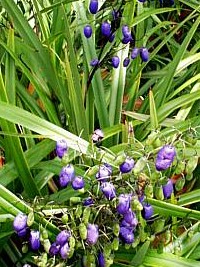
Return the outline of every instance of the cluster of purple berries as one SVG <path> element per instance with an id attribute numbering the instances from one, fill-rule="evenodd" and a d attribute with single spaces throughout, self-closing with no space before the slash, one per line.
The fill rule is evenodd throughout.
<path id="1" fill-rule="evenodd" d="M 27 230 L 29 230 L 27 223 L 28 216 L 22 213 L 19 213 L 15 218 L 13 222 L 13 228 L 15 232 L 16 232 L 19 237 L 25 237 L 28 233 L 29 232 L 29 243 L 32 250 L 38 250 L 40 246 L 40 234 L 38 230 L 30 230 L 30 232 Z"/>
<path id="2" fill-rule="evenodd" d="M 101 25 L 101 33 L 109 42 L 113 42 L 114 38 L 115 40 L 115 35 L 112 29 L 111 23 L 107 22 L 109 21 L 104 21 Z M 131 54 L 131 58 L 133 59 L 137 57 L 140 53 L 140 56 L 143 62 L 147 62 L 149 59 L 149 52 L 147 48 L 145 47 L 141 47 L 143 48 L 134 48 Z M 121 40 L 123 44 L 127 44 L 133 41 L 131 31 L 128 26 L 129 25 L 123 25 L 122 28 L 122 40 Z M 98 10 L 98 1 L 96 0 L 91 0 L 89 6 L 89 10 L 91 14 L 96 14 Z M 90 38 L 92 36 L 92 32 L 93 32 L 92 28 L 89 24 L 85 26 L 83 31 L 84 35 L 86 38 Z M 114 68 L 118 68 L 120 63 L 120 60 L 118 56 L 113 56 L 111 59 L 111 63 Z M 100 64 L 99 60 L 96 58 L 91 60 L 90 65 L 93 67 L 97 66 Z M 130 62 L 130 58 L 126 57 L 123 61 L 123 67 L 127 67 L 128 66 Z M 119 16 L 118 12 L 114 10 L 112 12 L 113 19 L 116 20 Z M 140 1 L 143 2 L 145 1 Z"/>

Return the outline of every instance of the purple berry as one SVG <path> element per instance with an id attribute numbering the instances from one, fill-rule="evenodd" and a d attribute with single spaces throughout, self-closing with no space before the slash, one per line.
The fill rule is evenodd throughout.
<path id="1" fill-rule="evenodd" d="M 123 62 L 123 66 L 126 67 L 128 66 L 130 62 L 130 58 L 126 57 Z"/>
<path id="2" fill-rule="evenodd" d="M 108 38 L 111 34 L 111 24 L 107 22 L 103 22 L 101 26 L 101 31 L 102 35 Z"/>
<path id="3" fill-rule="evenodd" d="M 127 25 L 123 25 L 122 28 L 122 33 L 125 38 L 129 38 L 131 35 L 131 33 L 128 26 Z"/>
<path id="4" fill-rule="evenodd" d="M 33 250 L 38 250 L 40 246 L 40 232 L 37 230 L 31 230 L 30 234 L 30 238 L 29 239 L 30 245 Z"/>
<path id="5" fill-rule="evenodd" d="M 62 139 L 60 141 L 59 139 L 56 143 L 56 153 L 59 158 L 62 158 L 66 152 L 67 152 L 68 148 L 66 140 Z"/>
<path id="6" fill-rule="evenodd" d="M 72 164 L 68 164 L 67 166 L 63 167 L 60 173 L 59 178 L 59 182 L 61 187 L 66 187 L 72 180 L 75 176 L 75 173 L 74 168 Z"/>
<path id="7" fill-rule="evenodd" d="M 66 242 L 60 249 L 60 254 L 62 259 L 67 259 L 70 249 L 69 244 Z"/>
<path id="8" fill-rule="evenodd" d="M 92 34 L 92 27 L 90 25 L 86 25 L 84 28 L 84 34 L 86 38 L 90 38 Z"/>
<path id="9" fill-rule="evenodd" d="M 97 59 L 92 59 L 90 63 L 90 66 L 95 67 L 95 66 L 99 65 L 99 60 Z"/>
<path id="10" fill-rule="evenodd" d="M 111 63 L 112 61 L 112 65 L 114 68 L 118 68 L 120 61 L 119 57 L 118 56 L 114 56 L 113 58 L 112 56 Z"/>
<path id="11" fill-rule="evenodd" d="M 79 176 L 76 176 L 72 181 L 72 187 L 75 191 L 76 190 L 84 188 L 85 184 L 83 177 Z"/>
<path id="12" fill-rule="evenodd" d="M 119 168 L 122 173 L 127 173 L 129 172 L 133 169 L 134 165 L 134 160 L 132 159 L 133 158 L 127 157 L 125 161 L 121 164 Z"/>
<path id="13" fill-rule="evenodd" d="M 18 232 L 25 229 L 27 226 L 27 215 L 23 214 L 24 213 L 19 213 L 15 218 L 13 222 L 13 229 L 17 232 Z"/>
<path id="14" fill-rule="evenodd" d="M 140 52 L 139 48 L 135 47 L 134 47 L 131 53 L 131 59 L 135 59 L 139 54 Z"/>
<path id="15" fill-rule="evenodd" d="M 115 188 L 113 184 L 109 182 L 105 182 L 101 184 L 101 190 L 106 198 L 109 200 L 111 200 L 116 197 L 116 195 Z"/>
<path id="16" fill-rule="evenodd" d="M 144 47 L 140 49 L 140 56 L 143 62 L 147 62 L 149 59 L 149 52 L 147 48 Z"/>
<path id="17" fill-rule="evenodd" d="M 132 37 L 133 36 L 128 36 L 130 37 L 123 37 L 122 42 L 123 44 L 127 44 L 133 40 Z"/>
<path id="18" fill-rule="evenodd" d="M 113 42 L 115 38 L 115 34 L 113 32 L 109 37 L 109 39 L 108 39 L 111 44 Z"/>
<path id="19" fill-rule="evenodd" d="M 132 230 L 125 227 L 120 227 L 120 237 L 124 243 L 128 244 L 132 244 L 134 240 L 134 235 Z"/>
<path id="20" fill-rule="evenodd" d="M 167 198 L 171 197 L 171 195 L 173 192 L 173 184 L 170 178 L 166 184 L 162 186 L 164 197 Z"/>
<path id="21" fill-rule="evenodd" d="M 94 200 L 90 197 L 89 197 L 83 201 L 83 205 L 86 206 L 90 206 L 94 204 Z"/>
<path id="22" fill-rule="evenodd" d="M 147 220 L 151 218 L 151 217 L 154 213 L 154 209 L 153 209 L 152 205 L 148 204 L 149 203 L 144 203 L 143 206 L 142 214 L 145 220 L 146 219 Z"/>
<path id="23" fill-rule="evenodd" d="M 97 243 L 99 235 L 99 233 L 98 226 L 94 224 L 90 224 L 90 222 L 87 227 L 87 242 L 89 245 L 93 245 Z"/>
<path id="24" fill-rule="evenodd" d="M 118 198 L 118 204 L 116 208 L 118 213 L 123 215 L 125 213 L 129 210 L 130 206 L 130 202 L 131 198 L 129 194 L 120 194 Z"/>
<path id="25" fill-rule="evenodd" d="M 55 242 L 53 243 L 52 243 L 49 250 L 49 254 L 52 256 L 54 256 L 58 254 L 60 249 L 60 245 Z"/>
<path id="26" fill-rule="evenodd" d="M 61 246 L 63 246 L 68 240 L 71 235 L 70 232 L 66 230 L 62 230 L 57 236 L 56 239 L 56 243 Z"/>
<path id="27" fill-rule="evenodd" d="M 102 130 L 101 129 L 97 129 L 93 132 L 92 136 L 92 140 L 94 143 L 98 143 L 99 142 L 104 138 L 104 134 Z"/>
<path id="28" fill-rule="evenodd" d="M 90 13 L 92 14 L 96 14 L 98 10 L 98 0 L 90 0 L 89 9 Z"/>
<path id="29" fill-rule="evenodd" d="M 105 258 L 102 252 L 99 252 L 98 257 L 98 266 L 101 267 L 105 267 L 106 262 L 105 264 Z"/>

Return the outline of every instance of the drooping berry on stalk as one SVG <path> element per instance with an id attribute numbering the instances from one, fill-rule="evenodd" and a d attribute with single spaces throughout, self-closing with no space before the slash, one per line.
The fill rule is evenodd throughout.
<path id="1" fill-rule="evenodd" d="M 86 38 L 90 38 L 92 34 L 92 27 L 90 25 L 86 25 L 84 28 L 84 34 Z"/>
<path id="2" fill-rule="evenodd" d="M 89 9 L 90 13 L 92 14 L 96 14 L 98 10 L 98 0 L 90 0 Z"/>
<path id="3" fill-rule="evenodd" d="M 167 198 L 171 197 L 171 195 L 173 192 L 173 184 L 171 179 L 170 178 L 166 184 L 162 186 L 164 197 Z"/>
<path id="4" fill-rule="evenodd" d="M 97 243 L 99 235 L 99 233 L 98 226 L 94 224 L 90 224 L 90 222 L 87 226 L 87 242 L 89 245 L 93 245 Z"/>
<path id="5" fill-rule="evenodd" d="M 111 24 L 110 23 L 105 21 L 105 22 L 102 23 L 101 27 L 101 31 L 102 35 L 108 38 L 111 34 Z"/>
<path id="6" fill-rule="evenodd" d="M 30 234 L 30 238 L 29 239 L 30 245 L 33 250 L 38 250 L 40 246 L 40 232 L 37 230 L 31 230 Z"/>
<path id="7" fill-rule="evenodd" d="M 135 163 L 133 159 L 129 157 L 127 157 L 124 162 L 120 165 L 119 170 L 120 168 L 121 173 L 126 173 L 130 172 L 133 168 L 134 167 L 134 163 Z"/>
<path id="8" fill-rule="evenodd" d="M 78 190 L 84 188 L 85 184 L 83 177 L 79 176 L 76 176 L 72 181 L 72 187 L 74 190 Z"/>
<path id="9" fill-rule="evenodd" d="M 75 176 L 75 172 L 74 168 L 72 164 L 68 164 L 68 165 L 62 168 L 59 176 L 59 182 L 61 187 L 66 187 L 72 180 Z"/>
<path id="10" fill-rule="evenodd" d="M 148 203 L 144 203 L 143 206 L 142 214 L 145 220 L 146 219 L 147 220 L 151 218 L 154 213 L 154 209 L 153 209 L 152 205 L 151 205 Z"/>
<path id="11" fill-rule="evenodd" d="M 68 148 L 66 140 L 62 139 L 60 141 L 59 139 L 56 143 L 56 155 L 60 158 L 62 158 L 66 152 L 67 152 Z"/>
<path id="12" fill-rule="evenodd" d="M 147 48 L 143 47 L 141 48 L 140 49 L 140 56 L 143 62 L 147 62 L 149 59 L 149 52 Z"/>
<path id="13" fill-rule="evenodd" d="M 112 64 L 112 65 L 114 68 L 118 68 L 120 61 L 120 60 L 118 56 L 113 56 L 111 60 Z"/>
<path id="14" fill-rule="evenodd" d="M 131 59 L 135 59 L 139 54 L 140 52 L 139 48 L 135 47 L 134 47 L 131 53 Z"/>

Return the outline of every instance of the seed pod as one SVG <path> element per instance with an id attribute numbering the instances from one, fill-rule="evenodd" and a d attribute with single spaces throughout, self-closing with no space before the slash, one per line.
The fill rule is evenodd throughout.
<path id="1" fill-rule="evenodd" d="M 22 253 L 24 253 L 24 254 L 28 252 L 28 244 L 26 243 L 24 243 L 22 247 Z"/>
<path id="2" fill-rule="evenodd" d="M 116 251 L 119 249 L 119 238 L 114 238 L 113 242 L 112 243 L 112 248 L 115 252 Z"/>
<path id="3" fill-rule="evenodd" d="M 142 211 L 143 209 L 143 207 L 141 203 L 137 198 L 133 198 L 131 201 L 131 209 L 137 211 Z"/>
<path id="4" fill-rule="evenodd" d="M 113 226 L 113 234 L 118 237 L 119 235 L 120 227 L 118 223 L 115 223 Z"/>
<path id="5" fill-rule="evenodd" d="M 75 247 L 76 241 L 74 237 L 72 236 L 70 236 L 69 239 L 69 244 L 70 248 L 74 248 Z"/>
<path id="6" fill-rule="evenodd" d="M 83 214 L 82 218 L 84 223 L 87 224 L 88 223 L 91 211 L 91 208 L 88 206 L 86 206 L 83 212 Z"/>
<path id="7" fill-rule="evenodd" d="M 80 223 L 79 228 L 79 233 L 82 240 L 86 240 L 87 236 L 87 228 L 85 224 L 84 223 Z"/>
<path id="8" fill-rule="evenodd" d="M 45 239 L 45 241 L 44 239 L 42 243 L 44 248 L 44 250 L 47 252 L 45 253 L 49 253 L 49 250 L 51 246 L 51 244 L 49 240 L 50 239 Z"/>
<path id="9" fill-rule="evenodd" d="M 178 191 L 182 190 L 185 184 L 185 177 L 182 177 L 180 178 L 176 181 L 175 186 L 176 191 Z"/>
<path id="10" fill-rule="evenodd" d="M 31 227 L 30 226 L 34 223 L 34 212 L 32 211 L 28 214 L 27 221 L 27 226 Z"/>
<path id="11" fill-rule="evenodd" d="M 154 192 L 154 196 L 155 196 L 157 200 L 163 200 L 164 198 L 163 190 L 162 186 L 155 186 Z"/>
<path id="12" fill-rule="evenodd" d="M 155 221 L 154 220 L 153 227 L 155 233 L 163 231 L 165 224 L 165 220 L 164 219 L 160 219 Z"/>
<path id="13" fill-rule="evenodd" d="M 134 175 L 138 175 L 144 168 L 146 165 L 146 161 L 147 163 L 146 157 L 141 157 L 136 163 L 133 170 Z"/>
<path id="14" fill-rule="evenodd" d="M 79 197 L 70 197 L 70 206 L 73 206 L 71 205 L 81 203 L 81 198 Z"/>
<path id="15" fill-rule="evenodd" d="M 187 161 L 185 170 L 187 174 L 188 173 L 191 174 L 195 169 L 197 167 L 198 161 L 198 156 L 194 156 L 192 157 Z"/>
<path id="16" fill-rule="evenodd" d="M 78 205 L 75 211 L 75 216 L 76 218 L 80 218 L 82 214 L 82 208 L 83 210 L 82 206 Z"/>
<path id="17" fill-rule="evenodd" d="M 109 258 L 110 259 L 105 259 L 105 267 L 110 267 L 113 263 L 113 259 Z"/>
<path id="18" fill-rule="evenodd" d="M 188 175 L 187 173 L 185 177 L 187 181 L 191 181 L 193 178 L 193 173 L 190 174 L 189 172 Z"/>
<path id="19" fill-rule="evenodd" d="M 69 217 L 68 219 L 68 214 L 64 214 L 61 219 L 63 224 L 67 224 Z"/>
<path id="20" fill-rule="evenodd" d="M 104 245 L 103 250 L 104 254 L 106 257 L 110 257 L 112 250 L 112 244 L 107 243 L 105 244 Z"/>
<path id="21" fill-rule="evenodd" d="M 179 162 L 178 160 L 178 163 L 176 167 L 176 171 L 175 169 L 177 175 L 178 174 L 179 174 L 184 172 L 186 163 L 185 162 L 184 160 L 180 160 Z"/>
<path id="22" fill-rule="evenodd" d="M 153 186 L 150 184 L 149 184 L 145 186 L 145 194 L 147 198 L 153 198 Z"/>
<path id="23" fill-rule="evenodd" d="M 75 249 L 71 247 L 70 248 L 70 249 L 68 253 L 68 257 L 69 259 L 73 256 Z"/>
<path id="24" fill-rule="evenodd" d="M 48 233 L 46 229 L 42 227 L 40 227 L 40 238 L 43 240 L 48 239 Z"/>

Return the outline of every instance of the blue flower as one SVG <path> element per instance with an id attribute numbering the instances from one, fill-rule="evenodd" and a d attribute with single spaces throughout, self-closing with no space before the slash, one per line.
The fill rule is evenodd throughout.
<path id="1" fill-rule="evenodd" d="M 118 68 L 120 61 L 119 57 L 117 56 L 113 56 L 111 60 L 112 65 L 114 68 Z"/>
<path id="2" fill-rule="evenodd" d="M 102 23 L 101 27 L 101 31 L 102 35 L 108 38 L 111 34 L 111 24 L 105 21 L 105 22 Z"/>
<path id="3" fill-rule="evenodd" d="M 69 244 L 66 242 L 60 249 L 60 254 L 62 259 L 67 259 L 70 249 Z"/>
<path id="4" fill-rule="evenodd" d="M 167 198 L 171 197 L 171 195 L 173 192 L 173 184 L 170 178 L 166 184 L 162 186 L 164 197 Z"/>
<path id="5" fill-rule="evenodd" d="M 143 47 L 141 48 L 140 49 L 140 56 L 143 62 L 147 62 L 149 59 L 149 52 L 147 48 Z"/>
<path id="6" fill-rule="evenodd" d="M 118 204 L 116 208 L 118 213 L 123 215 L 125 213 L 129 210 L 130 207 L 130 203 L 131 197 L 129 194 L 120 194 L 118 198 Z"/>
<path id="7" fill-rule="evenodd" d="M 134 240 L 134 235 L 132 230 L 125 227 L 120 227 L 120 237 L 124 243 L 128 244 L 132 244 Z"/>

